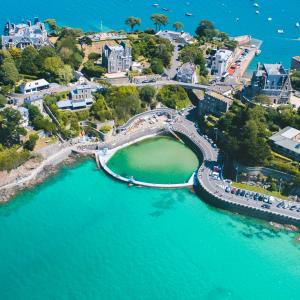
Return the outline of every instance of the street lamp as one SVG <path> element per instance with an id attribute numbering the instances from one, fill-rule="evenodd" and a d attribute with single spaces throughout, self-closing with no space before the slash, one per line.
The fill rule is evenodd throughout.
<path id="1" fill-rule="evenodd" d="M 236 183 L 238 180 L 238 172 L 239 168 L 240 167 L 236 166 Z"/>

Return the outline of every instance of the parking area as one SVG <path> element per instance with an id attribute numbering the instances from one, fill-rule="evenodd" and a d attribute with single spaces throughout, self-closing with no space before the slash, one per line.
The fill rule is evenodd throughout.
<path id="1" fill-rule="evenodd" d="M 285 201 L 281 199 L 271 196 L 256 192 L 249 191 L 244 189 L 233 187 L 229 184 L 225 185 L 224 189 L 226 193 L 234 195 L 237 197 L 242 198 L 245 200 L 252 201 L 256 201 L 257 203 L 261 202 L 261 207 L 267 209 L 271 209 L 272 207 L 276 207 L 280 209 L 285 210 L 295 211 L 300 213 L 300 203 L 293 202 L 289 201 Z"/>

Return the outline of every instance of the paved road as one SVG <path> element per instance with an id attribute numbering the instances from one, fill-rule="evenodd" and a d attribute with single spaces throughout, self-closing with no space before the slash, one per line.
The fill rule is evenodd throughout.
<path id="1" fill-rule="evenodd" d="M 170 79 L 174 79 L 177 73 L 177 69 L 180 67 L 181 63 L 178 59 L 179 57 L 179 52 L 178 48 L 179 44 L 172 42 L 173 46 L 174 46 L 174 50 L 172 56 L 169 68 L 165 69 L 165 73 Z"/>
<path id="2" fill-rule="evenodd" d="M 20 104 L 22 104 L 26 98 L 31 98 L 40 99 L 47 95 L 54 93 L 66 92 L 70 92 L 71 91 L 82 84 L 78 83 L 74 83 L 76 84 L 68 85 L 69 86 L 56 85 L 48 89 L 42 90 L 42 91 L 29 94 L 24 94 L 14 93 L 9 95 L 9 98 L 13 99 L 17 99 Z M 89 84 L 92 88 L 96 88 L 100 85 L 99 84 L 92 82 L 88 82 L 88 86 Z"/>
<path id="3" fill-rule="evenodd" d="M 215 179 L 211 175 L 212 170 L 215 165 L 219 164 L 218 157 L 219 159 L 219 153 L 218 149 L 213 148 L 211 144 L 202 136 L 198 132 L 193 122 L 184 117 L 178 117 L 172 126 L 171 129 L 184 135 L 194 142 L 194 143 L 202 152 L 204 156 L 204 163 L 200 168 L 198 174 L 198 178 L 201 186 L 207 190 L 210 194 L 221 197 L 222 201 L 230 202 L 263 211 L 294 218 L 300 221 L 300 204 L 291 203 L 288 208 L 280 208 L 276 206 L 280 201 L 272 203 L 270 209 L 261 208 L 262 202 L 253 200 L 243 197 L 234 195 L 225 191 L 223 182 Z"/>

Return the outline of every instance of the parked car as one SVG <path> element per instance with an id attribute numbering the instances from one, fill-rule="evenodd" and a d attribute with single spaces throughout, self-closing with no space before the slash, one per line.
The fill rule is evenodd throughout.
<path id="1" fill-rule="evenodd" d="M 225 190 L 228 194 L 231 190 L 230 186 L 227 186 L 225 189 Z"/>
<path id="2" fill-rule="evenodd" d="M 260 206 L 263 208 L 270 209 L 270 205 L 265 203 Z"/>
<path id="3" fill-rule="evenodd" d="M 232 188 L 231 190 L 231 194 L 235 194 L 236 192 L 236 188 Z"/>
<path id="4" fill-rule="evenodd" d="M 241 190 L 240 196 L 244 197 L 246 193 L 246 191 L 245 190 Z"/>
<path id="5" fill-rule="evenodd" d="M 255 201 L 256 199 L 256 202 L 259 198 L 259 194 L 257 193 L 255 193 L 254 197 L 253 197 Z"/>
<path id="6" fill-rule="evenodd" d="M 236 195 L 239 196 L 241 191 L 239 188 L 236 192 Z"/>

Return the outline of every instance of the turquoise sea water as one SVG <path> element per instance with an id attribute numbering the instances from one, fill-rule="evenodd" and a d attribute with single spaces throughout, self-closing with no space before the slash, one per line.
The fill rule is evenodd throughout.
<path id="1" fill-rule="evenodd" d="M 129 178 L 133 176 L 135 180 L 151 183 L 171 184 L 175 184 L 188 182 L 194 172 L 198 169 L 199 161 L 195 153 L 182 143 L 171 137 L 163 136 L 165 137 L 157 137 L 148 139 L 121 149 L 114 154 L 112 158 L 108 161 L 107 166 L 116 173 L 124 177 Z"/>
<path id="2" fill-rule="evenodd" d="M 125 29 L 124 20 L 129 16 L 134 15 L 142 18 L 143 28 L 152 26 L 149 16 L 156 12 L 164 13 L 169 16 L 171 25 L 174 21 L 183 21 L 186 30 L 192 33 L 200 20 L 205 18 L 214 21 L 217 27 L 233 35 L 242 34 L 250 34 L 257 38 L 264 40 L 263 51 L 258 59 L 265 62 L 284 62 L 285 66 L 289 68 L 291 56 L 300 55 L 300 41 L 294 40 L 300 36 L 300 29 L 295 27 L 295 23 L 300 21 L 300 0 L 294 0 L 283 1 L 279 0 L 257 1 L 260 5 L 260 14 L 256 16 L 253 4 L 256 1 L 244 0 L 154 0 L 113 0 L 109 1 L 101 0 L 55 0 L 44 2 L 37 0 L 19 0 L 0 3 L 0 25 L 9 19 L 16 22 L 22 19 L 32 18 L 37 15 L 42 19 L 50 17 L 56 18 L 59 24 L 80 27 L 86 30 L 99 30 L 102 21 L 104 28 Z M 161 7 L 170 8 L 171 12 L 166 12 L 152 6 L 153 3 L 158 3 Z M 286 33 L 282 35 L 277 34 L 277 29 L 283 29 Z M 193 17 L 185 17 L 185 12 L 193 12 Z M 268 16 L 273 18 L 272 22 L 267 21 Z M 236 22 L 237 16 L 241 21 Z"/>
<path id="3" fill-rule="evenodd" d="M 0 208 L 0 298 L 7 300 L 89 299 L 114 300 L 172 299 L 181 300 L 206 299 L 213 300 L 236 299 L 299 299 L 300 285 L 299 246 L 293 242 L 293 234 L 281 233 L 270 230 L 263 223 L 216 210 L 208 206 L 187 190 L 157 190 L 129 187 L 110 178 L 96 168 L 94 161 L 87 161 L 72 167 L 65 168 L 56 176 L 33 190 L 21 194 L 12 202 Z"/>

